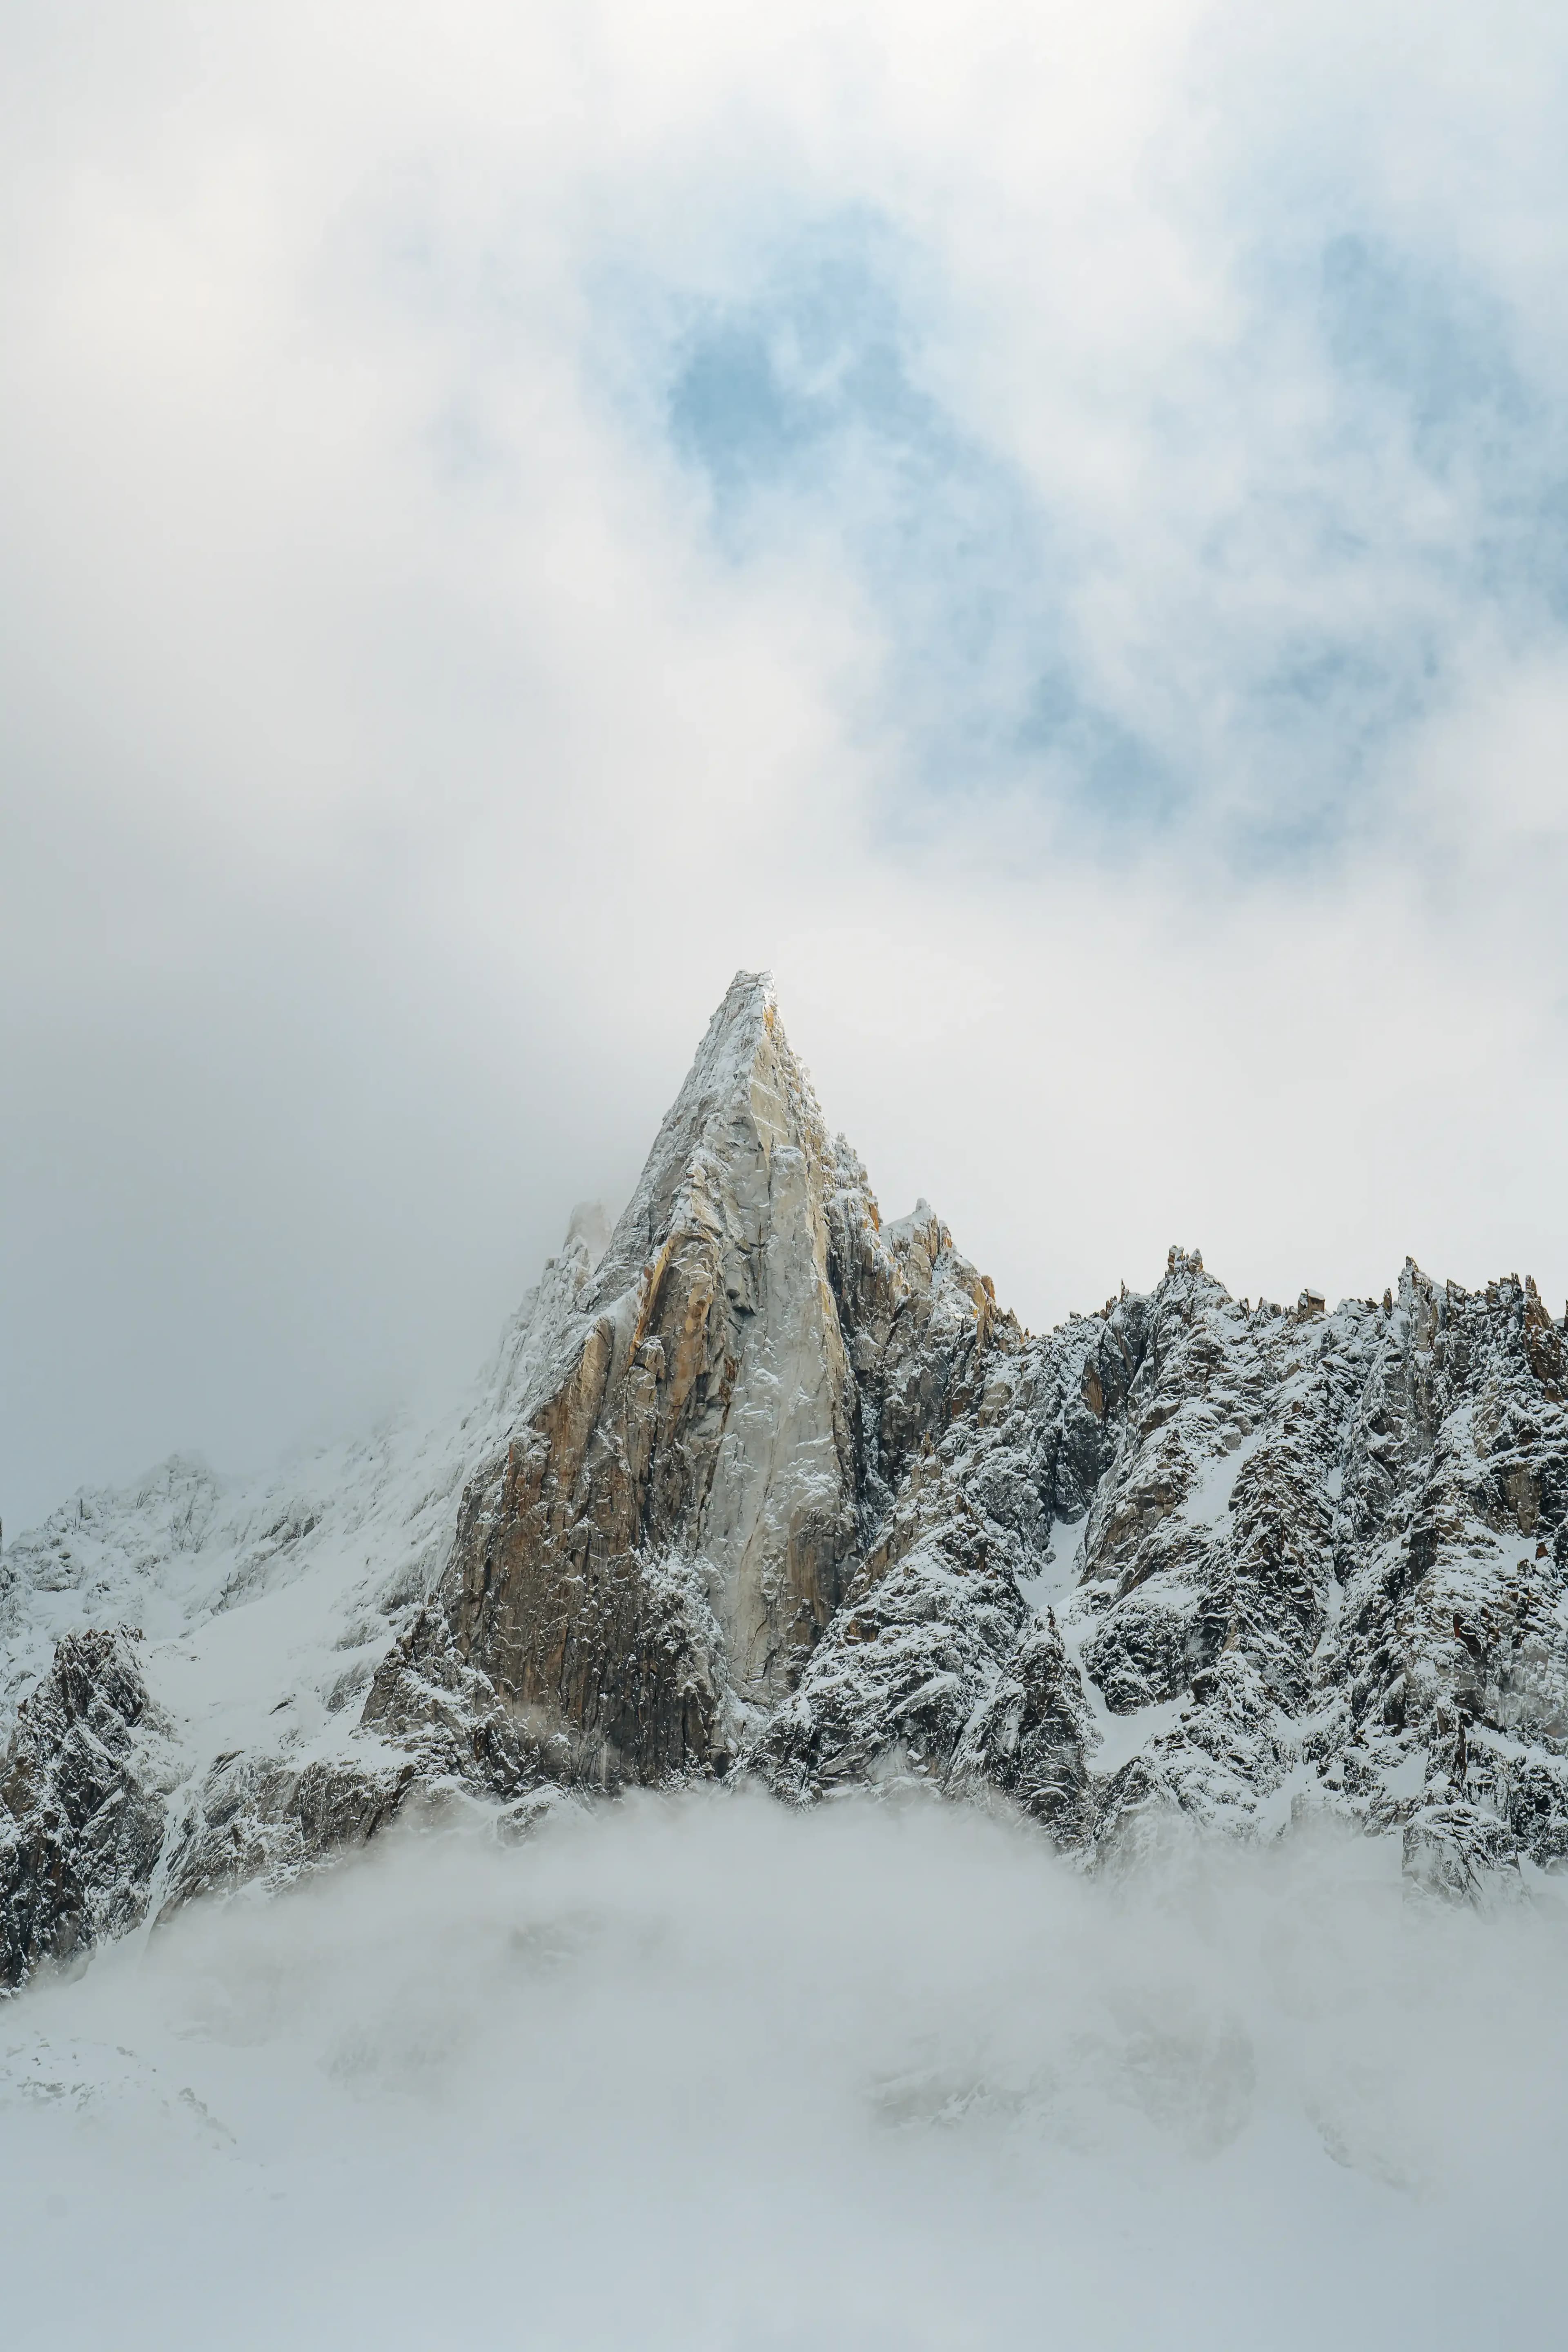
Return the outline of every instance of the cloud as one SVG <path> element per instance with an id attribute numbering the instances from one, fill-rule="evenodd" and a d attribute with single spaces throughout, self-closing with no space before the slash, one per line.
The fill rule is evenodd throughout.
<path id="1" fill-rule="evenodd" d="M 772 542 L 829 538 L 839 561 L 858 570 L 889 645 L 878 715 L 898 745 L 897 782 L 879 822 L 898 832 L 927 796 L 923 831 L 996 791 L 1034 803 L 1042 840 L 1073 850 L 1197 841 L 1243 872 L 1337 858 L 1384 824 L 1389 749 L 1451 697 L 1478 627 L 1536 635 L 1557 623 L 1568 566 L 1568 444 L 1549 389 L 1521 375 L 1510 314 L 1489 288 L 1382 236 L 1321 228 L 1315 252 L 1266 212 L 1232 259 L 1233 313 L 1174 387 L 1115 386 L 1107 403 L 1136 463 L 1144 501 L 1132 541 L 1114 504 L 1035 467 L 1018 444 L 978 439 L 930 388 L 959 378 L 957 296 L 904 251 L 890 224 L 856 215 L 816 225 L 759 267 L 754 291 L 683 323 L 666 359 L 670 438 L 710 483 L 715 531 L 736 561 L 761 561 Z M 1089 436 L 1081 416 L 1064 436 L 1076 455 Z"/>
<path id="2" fill-rule="evenodd" d="M 1560 1223 L 1563 824 L 1551 719 L 1563 657 L 1563 171 L 1552 104 L 1568 53 L 1553 20 L 1521 4 L 1476 31 L 1464 9 L 1124 5 L 1107 14 L 979 6 L 500 8 L 145 11 L 12 12 L 4 124 L 7 341 L 0 402 L 0 689 L 5 718 L 0 904 L 8 1087 L 0 1234 L 0 1507 L 14 1528 L 73 1485 L 194 1444 L 237 1465 L 475 1362 L 582 1194 L 621 1192 L 732 969 L 776 964 L 787 1022 L 895 1211 L 923 1190 L 1034 1323 L 1154 1274 L 1179 1232 L 1243 1289 L 1383 1288 L 1406 1247 L 1468 1280 L 1515 1265 L 1568 1290 Z"/>
<path id="3" fill-rule="evenodd" d="M 1083 1881 L 1029 1832 L 963 1811 L 847 1802 L 799 1817 L 755 1798 L 637 1801 L 588 1817 L 565 1813 L 524 1846 L 499 1849 L 454 1827 L 409 1835 L 277 1900 L 198 1905 L 139 1948 L 110 1950 L 76 1983 L 35 1988 L 6 2011 L 1 2070 L 11 2313 L 64 2344 L 91 2340 L 110 2319 L 125 2344 L 330 2345 L 348 2330 L 394 2346 L 496 2334 L 540 2347 L 982 2345 L 1045 2329 L 1079 2345 L 1375 2345 L 1412 2330 L 1436 2347 L 1547 2326 L 1559 2297 L 1548 2211 L 1563 2158 L 1563 1919 L 1551 1901 L 1482 1919 L 1414 1904 L 1366 1840 L 1247 1855 L 1177 1848 L 1135 1884 Z"/>

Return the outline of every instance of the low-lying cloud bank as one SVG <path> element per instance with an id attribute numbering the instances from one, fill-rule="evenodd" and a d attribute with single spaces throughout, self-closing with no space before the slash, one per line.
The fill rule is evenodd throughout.
<path id="1" fill-rule="evenodd" d="M 733 1794 L 559 1815 L 522 1846 L 414 1831 L 283 1898 L 207 1906 L 0 2011 L 0 2206 L 7 2219 L 5 2311 L 12 2340 L 121 2347 L 512 2344 L 532 2347 L 879 2347 L 1469 2344 L 1544 2326 L 1560 2301 L 1552 2231 L 1568 2137 L 1567 1919 L 1552 1889 L 1489 1920 L 1409 1897 L 1380 1844 L 1301 1842 L 1264 1855 L 1185 1849 L 1134 1880 L 1085 1882 L 1016 1826 L 942 1807 L 845 1802 L 804 1817 Z"/>

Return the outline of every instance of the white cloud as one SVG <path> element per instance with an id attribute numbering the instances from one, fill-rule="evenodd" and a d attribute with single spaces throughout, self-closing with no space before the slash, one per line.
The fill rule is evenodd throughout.
<path id="1" fill-rule="evenodd" d="M 1179 1234 L 1240 1289 L 1383 1288 L 1406 1247 L 1468 1279 L 1516 1265 L 1568 1291 L 1559 1206 L 1563 962 L 1552 737 L 1560 628 L 1550 540 L 1477 550 L 1504 497 L 1534 498 L 1553 458 L 1562 182 L 1545 100 L 1564 62 L 1555 23 L 1521 6 L 1476 32 L 1465 9 L 910 8 L 218 8 L 19 17 L 5 85 L 6 359 L 0 388 L 0 672 L 8 743 L 0 857 L 9 1073 L 4 1230 L 5 1518 L 183 1443 L 237 1463 L 476 1360 L 578 1194 L 623 1188 L 731 970 L 775 963 L 787 1022 L 893 1210 L 924 1190 L 1034 1323 L 1154 1275 Z M 711 532 L 706 490 L 661 431 L 673 329 L 695 304 L 756 307 L 793 240 L 873 215 L 898 246 L 909 383 L 993 484 L 970 551 L 962 499 L 901 583 L 896 540 L 866 562 L 852 467 L 781 493 L 741 560 Z M 1419 464 L 1398 387 L 1346 405 L 1303 290 L 1329 235 L 1363 235 L 1426 288 L 1479 289 L 1536 407 L 1450 481 Z M 1185 763 L 1180 820 L 1092 827 L 1029 772 L 967 774 L 964 730 L 1005 717 L 1044 628 L 1071 690 Z M 1351 700 L 1258 721 L 1259 685 L 1298 638 L 1360 646 L 1415 688 L 1409 718 L 1349 740 Z M 994 659 L 944 644 L 947 549 L 1001 614 Z M 1303 853 L 1237 857 L 1236 831 L 1295 796 L 1317 808 Z M 987 551 L 1014 482 L 1058 577 Z"/>

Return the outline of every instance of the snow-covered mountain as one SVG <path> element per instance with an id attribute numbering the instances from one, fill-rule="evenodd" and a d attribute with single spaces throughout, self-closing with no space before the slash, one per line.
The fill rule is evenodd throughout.
<path id="1" fill-rule="evenodd" d="M 1406 1869 L 1456 1893 L 1568 1853 L 1568 1457 L 1563 1327 L 1513 1275 L 1472 1296 L 1407 1265 L 1383 1300 L 1239 1302 L 1179 1247 L 1158 1286 L 1036 1339 L 1020 1329 L 929 1207 L 885 1225 L 855 1152 L 829 1136 L 762 977 L 731 984 L 615 1232 L 582 1211 L 469 1400 L 435 1430 L 399 1424 L 259 1480 L 228 1481 L 177 1457 L 130 1489 L 79 1495 L 0 1561 L 0 1981 L 138 1927 L 205 1888 L 290 1878 L 413 1806 L 479 1805 L 521 1828 L 543 1806 L 634 1783 L 740 1775 L 801 1802 L 847 1784 L 919 1780 L 1022 1811 L 1085 1860 L 1127 1853 L 1172 1812 L 1257 1838 L 1325 1810 L 1401 1842 Z"/>

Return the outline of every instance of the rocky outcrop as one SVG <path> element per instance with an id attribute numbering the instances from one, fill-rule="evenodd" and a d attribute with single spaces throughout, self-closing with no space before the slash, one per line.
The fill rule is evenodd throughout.
<path id="1" fill-rule="evenodd" d="M 0 1875 L 8 1981 L 202 1890 L 287 1876 L 376 1830 L 412 1797 L 501 1805 L 521 1821 L 543 1792 L 742 1773 L 793 1801 L 904 1780 L 1022 1811 L 1069 1852 L 1130 1857 L 1174 1819 L 1259 1838 L 1324 1811 L 1398 1840 L 1411 1876 L 1461 1895 L 1568 1855 L 1568 1387 L 1564 1328 L 1515 1276 L 1470 1296 L 1409 1265 L 1383 1300 L 1239 1302 L 1180 1248 L 1157 1285 L 1037 1338 L 1023 1333 L 929 1207 L 885 1225 L 856 1154 L 827 1131 L 763 980 L 741 974 L 721 1004 L 615 1232 L 581 1214 L 471 1403 L 441 1433 L 375 1440 L 299 1492 L 250 1499 L 178 1463 L 126 1497 L 87 1497 L 9 1553 L 7 1688 L 54 1624 L 68 1628 L 15 1727 L 0 1790 Z M 226 1743 L 200 1745 L 171 1660 L 223 1683 L 225 1612 L 279 1609 L 331 1591 L 317 1651 L 281 1646 L 278 1698 L 263 1692 Z M 110 1611 L 171 1614 L 187 1630 L 147 1645 L 108 1629 Z M 171 1677 L 155 1705 L 138 1660 Z"/>
<path id="2" fill-rule="evenodd" d="M 828 1139 L 807 1079 L 787 1045 L 767 983 L 742 974 L 720 1009 L 570 1329 L 503 1453 L 468 1489 L 444 1584 L 372 1696 L 371 1719 L 385 1734 L 430 1719 L 433 1689 L 476 1672 L 550 1770 L 604 1786 L 730 1768 L 789 1692 L 832 1621 L 913 1448 L 943 1417 L 997 1322 L 993 1299 L 928 1210 L 884 1234 L 859 1162 Z"/>
<path id="3" fill-rule="evenodd" d="M 836 1171 L 818 1111 L 763 987 L 742 976 L 721 1005 L 571 1326 L 500 1454 L 466 1492 L 447 1575 L 401 1659 L 379 1680 L 371 1717 L 394 1733 L 430 1708 L 429 1689 L 465 1668 L 479 1673 L 544 1760 L 563 1773 L 605 1785 L 725 1767 L 755 1718 L 778 1700 L 836 1610 L 856 1549 L 856 1388 L 829 1279 L 826 1206 Z"/>
<path id="4" fill-rule="evenodd" d="M 150 1705 L 133 1636 L 121 1629 L 77 1633 L 60 1642 L 50 1672 L 22 1705 L 0 1769 L 0 1982 L 15 1986 L 44 1962 L 65 1963 L 100 1940 L 135 1927 L 144 1915 L 163 1843 L 165 1809 L 157 1767 L 167 1758 L 165 1729 Z"/>

